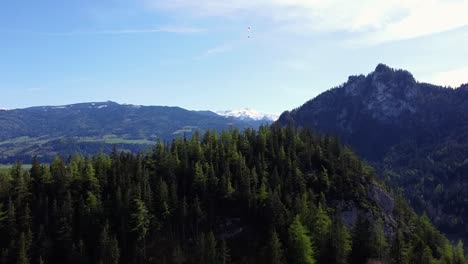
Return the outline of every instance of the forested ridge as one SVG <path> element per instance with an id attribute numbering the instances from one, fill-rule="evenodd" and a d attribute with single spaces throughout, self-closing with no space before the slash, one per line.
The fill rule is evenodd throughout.
<path id="1" fill-rule="evenodd" d="M 72 155 L 77 152 L 83 155 L 90 155 L 95 154 L 101 149 L 108 155 L 114 145 L 119 149 L 135 152 L 143 151 L 155 144 L 157 140 L 170 140 L 185 134 L 190 135 L 197 130 L 203 131 L 213 129 L 220 131 L 233 126 L 240 129 L 258 127 L 261 122 L 246 122 L 234 118 L 221 116 L 209 111 L 192 111 L 177 107 L 129 105 L 109 102 L 82 103 L 60 106 L 39 106 L 22 109 L 0 110 L 0 164 L 12 164 L 18 159 L 30 165 L 33 156 L 41 157 L 42 162 L 51 162 L 55 155 L 64 156 Z"/>
<path id="2" fill-rule="evenodd" d="M 92 157 L 73 156 L 65 159 L 58 157 L 50 164 L 40 164 L 40 160 L 35 159 L 30 170 L 24 170 L 19 162 L 8 171 L 0 173 L 0 263 L 236 263 L 365 263 L 370 260 L 392 263 L 465 263 L 462 242 L 454 246 L 433 227 L 426 216 L 418 217 L 400 196 L 387 194 L 393 205 L 389 213 L 372 194 L 376 190 L 386 194 L 384 185 L 377 181 L 371 168 L 360 161 L 352 151 L 340 145 L 335 138 L 316 135 L 307 129 L 273 126 L 240 132 L 234 129 L 220 133 L 209 131 L 204 134 L 196 133 L 190 138 L 178 138 L 169 143 L 160 142 L 146 153 L 132 154 L 115 150 L 110 155 L 98 154 Z"/>
<path id="3" fill-rule="evenodd" d="M 323 93 L 298 108 L 284 114 L 279 118 L 279 123 L 311 128 L 318 132 L 337 136 L 377 169 L 379 175 L 395 188 L 400 188 L 415 210 L 420 214 L 426 213 L 438 229 L 454 240 L 468 240 L 468 160 L 468 83 L 455 89 L 417 82 L 409 71 L 393 69 L 380 63 L 374 71 L 366 76 L 350 76 L 346 83 Z"/>

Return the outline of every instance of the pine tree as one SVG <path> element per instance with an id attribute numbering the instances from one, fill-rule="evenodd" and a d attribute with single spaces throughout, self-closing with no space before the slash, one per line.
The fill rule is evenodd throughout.
<path id="1" fill-rule="evenodd" d="M 194 185 L 194 189 L 200 193 L 201 195 L 206 189 L 206 187 L 208 179 L 203 170 L 202 165 L 199 161 L 195 164 L 194 171 L 194 181 L 193 179 Z"/>
<path id="2" fill-rule="evenodd" d="M 432 260 L 432 252 L 430 248 L 418 237 L 411 243 L 411 249 L 409 252 L 409 263 L 413 264 L 426 264 L 431 262 Z"/>
<path id="3" fill-rule="evenodd" d="M 350 256 L 350 264 L 359 264 L 366 263 L 370 256 L 371 247 L 370 243 L 371 233 L 369 229 L 369 222 L 364 214 L 359 214 L 355 225 L 353 229 L 352 236 L 352 248 Z"/>
<path id="4" fill-rule="evenodd" d="M 108 253 L 108 259 L 107 263 L 110 264 L 118 264 L 120 259 L 120 255 L 119 244 L 116 236 L 114 234 L 111 239 L 108 243 L 108 250 L 107 255 Z"/>
<path id="5" fill-rule="evenodd" d="M 52 251 L 54 257 L 52 262 L 59 261 L 69 262 L 72 254 L 72 248 L 73 244 L 72 237 L 72 227 L 68 220 L 65 216 L 61 216 L 57 212 L 56 217 L 57 217 L 54 238 L 54 243 Z"/>
<path id="6" fill-rule="evenodd" d="M 173 253 L 172 254 L 172 262 L 175 264 L 182 264 L 186 262 L 186 258 L 184 253 L 179 245 L 177 245 L 174 249 Z"/>
<path id="7" fill-rule="evenodd" d="M 303 264 L 315 264 L 314 253 L 311 240 L 307 230 L 302 224 L 298 215 L 295 219 L 289 228 L 289 232 L 290 244 L 289 243 L 291 253 L 290 258 L 292 263 Z"/>
<path id="8" fill-rule="evenodd" d="M 206 238 L 205 245 L 205 257 L 204 259 L 206 264 L 216 264 L 217 262 L 216 258 L 217 256 L 216 252 L 217 243 L 215 238 L 213 232 L 210 232 L 206 235 L 205 240 Z"/>
<path id="9" fill-rule="evenodd" d="M 96 177 L 95 171 L 90 160 L 86 159 L 84 163 L 84 173 L 83 171 L 85 189 L 89 190 L 90 191 L 95 194 L 99 193 L 100 190 L 99 181 Z"/>
<path id="10" fill-rule="evenodd" d="M 444 261 L 446 262 L 444 263 L 453 263 L 454 257 L 454 249 L 450 241 L 449 242 L 447 238 L 444 238 L 442 242 L 442 244 L 440 248 L 441 250 L 441 260 Z"/>
<path id="11" fill-rule="evenodd" d="M 231 262 L 229 249 L 225 240 L 222 240 L 221 243 L 218 254 L 218 259 L 217 264 L 228 264 Z"/>
<path id="12" fill-rule="evenodd" d="M 206 245 L 205 233 L 202 232 L 199 236 L 197 240 L 196 247 L 196 255 L 197 253 L 196 263 L 205 263 L 206 259 L 205 255 L 206 255 Z"/>
<path id="13" fill-rule="evenodd" d="M 320 179 L 319 181 L 324 191 L 327 192 L 330 187 L 330 179 L 328 174 L 328 170 L 324 167 L 322 165 L 322 171 L 320 175 Z"/>
<path id="14" fill-rule="evenodd" d="M 393 242 L 391 248 L 391 262 L 395 264 L 407 264 L 408 262 L 408 250 L 402 231 L 398 228 L 394 236 Z"/>
<path id="15" fill-rule="evenodd" d="M 433 264 L 433 260 L 432 253 L 431 249 L 427 246 L 426 246 L 423 251 L 421 261 L 420 263 L 423 264 Z"/>
<path id="16" fill-rule="evenodd" d="M 6 228 L 8 236 L 9 246 L 9 251 L 10 251 L 9 255 L 13 254 L 13 253 L 16 248 L 15 241 L 17 240 L 18 236 L 18 231 L 16 217 L 16 209 L 14 204 L 10 199 L 9 203 L 7 215 L 7 221 Z"/>
<path id="17" fill-rule="evenodd" d="M 375 222 L 372 234 L 372 243 L 371 241 L 372 249 L 372 254 L 383 262 L 385 258 L 386 259 L 388 247 L 388 244 L 385 237 L 384 231 L 383 222 L 381 218 L 377 218 Z"/>
<path id="18" fill-rule="evenodd" d="M 58 193 L 64 193 L 66 190 L 70 181 L 69 177 L 67 176 L 66 167 L 65 163 L 63 161 L 60 157 L 56 156 L 54 160 L 50 166 L 50 171 L 53 178 L 54 184 L 55 182 L 55 191 Z"/>
<path id="19" fill-rule="evenodd" d="M 268 263 L 275 264 L 280 264 L 284 263 L 284 259 L 282 245 L 277 233 L 275 229 L 274 228 L 271 232 L 269 243 L 268 252 L 269 254 Z"/>
<path id="20" fill-rule="evenodd" d="M 118 242 L 115 236 L 111 237 L 109 233 L 110 231 L 108 222 L 106 222 L 100 236 L 100 241 L 99 246 L 101 249 L 101 262 L 104 264 L 117 264 L 119 263 L 120 253 L 119 249 Z"/>
<path id="21" fill-rule="evenodd" d="M 130 229 L 136 239 L 137 261 L 143 263 L 146 256 L 145 247 L 145 239 L 147 235 L 149 228 L 151 218 L 148 210 L 146 206 L 142 200 L 136 198 L 133 200 L 130 217 Z"/>
<path id="22" fill-rule="evenodd" d="M 21 232 L 20 237 L 18 243 L 18 249 L 17 264 L 29 264 L 29 260 L 27 244 L 25 234 Z"/>
<path id="23" fill-rule="evenodd" d="M 302 223 L 310 230 L 314 230 L 313 226 L 315 225 L 315 221 L 314 216 L 315 208 L 312 206 L 314 206 L 309 197 L 309 194 L 305 192 L 297 200 L 298 213 L 300 217 Z"/>
<path id="24" fill-rule="evenodd" d="M 202 206 L 198 197 L 199 196 L 196 196 L 191 205 L 191 211 L 192 225 L 194 226 L 196 234 L 197 232 L 198 234 L 198 229 L 200 224 L 201 224 L 205 217 L 205 213 L 202 208 Z"/>
<path id="25" fill-rule="evenodd" d="M 333 263 L 340 264 L 348 264 L 349 253 L 351 252 L 351 237 L 346 226 L 342 223 L 340 215 L 336 213 L 333 221 L 331 235 L 331 245 L 332 249 L 330 255 L 333 256 L 332 259 Z"/>
<path id="26" fill-rule="evenodd" d="M 41 166 L 38 161 L 37 156 L 34 156 L 31 169 L 30 170 L 30 176 L 32 180 L 33 187 L 32 192 L 33 190 L 33 194 L 37 196 L 40 192 L 42 192 L 43 185 L 42 172 Z"/>
<path id="27" fill-rule="evenodd" d="M 316 211 L 313 227 L 313 231 L 314 245 L 316 246 L 318 259 L 320 263 L 328 262 L 331 255 L 330 250 L 330 243 L 332 222 L 326 211 L 323 207 L 325 205 L 320 204 Z"/>
<path id="28" fill-rule="evenodd" d="M 100 209 L 100 205 L 98 197 L 91 192 L 89 191 L 87 192 L 86 205 L 86 212 L 87 210 L 88 214 L 91 214 L 95 212 Z"/>
<path id="29" fill-rule="evenodd" d="M 464 248 L 463 243 L 461 240 L 459 240 L 455 248 L 454 253 L 454 264 L 465 264 Z"/>
<path id="30" fill-rule="evenodd" d="M 262 177 L 261 180 L 260 188 L 259 188 L 257 196 L 260 204 L 263 205 L 265 204 L 269 197 L 268 188 L 266 177 Z"/>
<path id="31" fill-rule="evenodd" d="M 3 223 L 7 218 L 7 212 L 2 210 L 3 209 L 3 205 L 4 204 L 0 203 L 0 228 L 1 228 Z"/>
<path id="32" fill-rule="evenodd" d="M 232 198 L 232 196 L 235 190 L 234 190 L 231 179 L 229 168 L 229 166 L 227 166 L 223 169 L 225 170 L 223 174 L 221 176 L 219 183 L 218 191 L 223 198 Z"/>
<path id="33" fill-rule="evenodd" d="M 283 203 L 280 198 L 277 189 L 277 191 L 272 192 L 274 193 L 270 196 L 269 206 L 271 211 L 271 216 L 270 218 L 274 225 L 277 226 L 287 226 L 288 217 L 289 213 L 286 207 Z"/>

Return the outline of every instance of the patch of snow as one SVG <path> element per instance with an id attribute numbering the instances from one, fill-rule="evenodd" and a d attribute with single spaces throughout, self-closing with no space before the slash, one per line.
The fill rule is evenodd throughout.
<path id="1" fill-rule="evenodd" d="M 134 108 L 140 108 L 143 106 L 141 105 L 126 104 L 122 104 L 122 105 Z"/>
<path id="2" fill-rule="evenodd" d="M 109 107 L 106 105 L 101 105 L 97 107 L 99 109 Z"/>
<path id="3" fill-rule="evenodd" d="M 275 121 L 280 117 L 277 115 L 261 113 L 253 109 L 245 108 L 246 109 L 236 110 L 217 111 L 216 114 L 223 116 L 229 117 L 233 117 L 242 120 L 252 120 L 259 121 L 263 120 L 268 121 Z"/>
<path id="4" fill-rule="evenodd" d="M 56 107 L 52 107 L 52 109 L 64 109 L 68 107 L 66 106 L 54 106 Z"/>

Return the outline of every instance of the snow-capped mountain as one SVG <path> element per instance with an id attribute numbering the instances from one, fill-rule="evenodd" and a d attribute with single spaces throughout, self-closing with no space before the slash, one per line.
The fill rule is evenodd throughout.
<path id="1" fill-rule="evenodd" d="M 273 122 L 277 120 L 279 116 L 277 115 L 261 113 L 253 109 L 245 108 L 246 109 L 237 110 L 233 110 L 217 111 L 216 114 L 223 116 L 229 117 L 233 117 L 240 120 L 247 121 L 258 121 Z"/>

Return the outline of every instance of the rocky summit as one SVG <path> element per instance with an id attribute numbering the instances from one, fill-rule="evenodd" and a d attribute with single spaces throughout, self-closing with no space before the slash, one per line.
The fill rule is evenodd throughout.
<path id="1" fill-rule="evenodd" d="M 282 125 L 289 124 L 311 128 L 318 132 L 322 132 L 336 136 L 344 143 L 349 145 L 379 170 L 381 176 L 397 188 L 403 189 L 418 213 L 427 213 L 438 226 L 452 238 L 468 237 L 468 231 L 461 233 L 457 230 L 468 230 L 468 223 L 463 219 L 468 219 L 467 205 L 468 197 L 465 191 L 468 186 L 468 144 L 468 85 L 464 84 L 458 88 L 453 89 L 416 81 L 412 74 L 405 70 L 393 69 L 383 64 L 379 64 L 374 71 L 366 75 L 350 76 L 346 83 L 323 93 L 296 109 L 284 112 L 277 122 Z"/>

